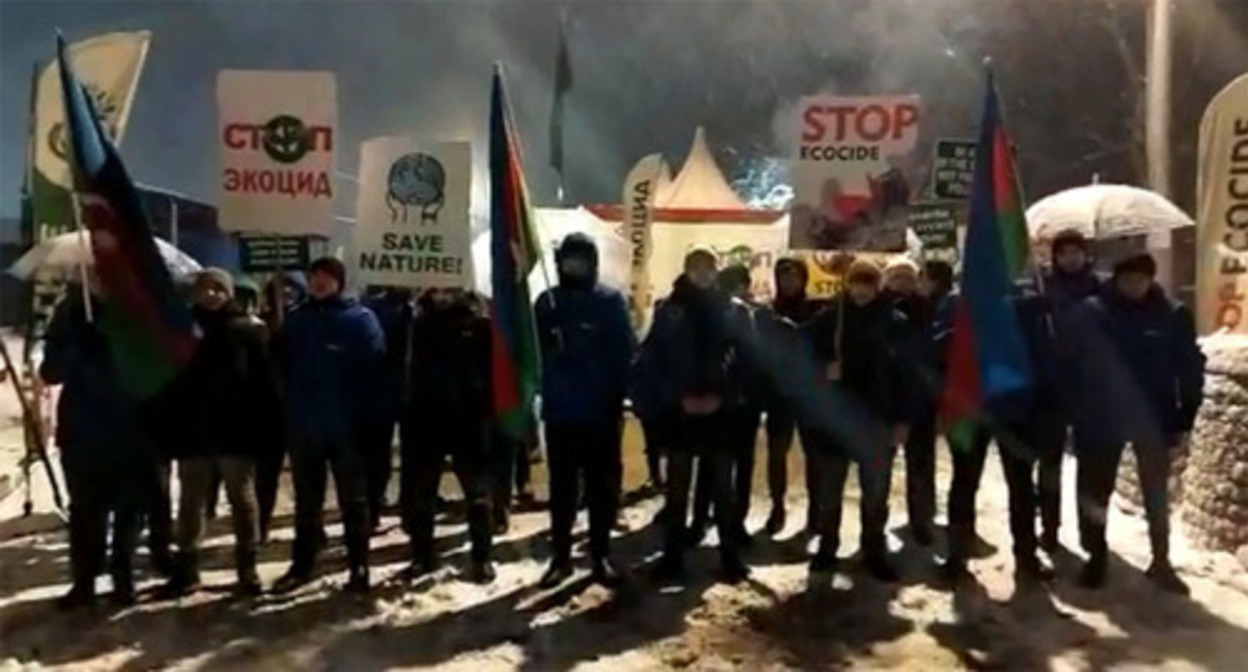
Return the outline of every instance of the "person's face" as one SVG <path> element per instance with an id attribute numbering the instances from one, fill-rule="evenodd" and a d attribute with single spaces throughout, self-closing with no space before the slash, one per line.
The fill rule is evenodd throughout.
<path id="1" fill-rule="evenodd" d="M 213 311 L 219 310 L 229 301 L 230 297 L 225 287 L 213 279 L 206 277 L 201 277 L 195 282 L 193 297 L 195 304 L 204 310 Z"/>
<path id="2" fill-rule="evenodd" d="M 1142 301 L 1148 293 L 1152 286 L 1153 282 L 1152 278 L 1146 274 L 1131 272 L 1118 274 L 1115 278 L 1115 282 L 1118 289 L 1126 298 L 1132 301 Z"/>
<path id="3" fill-rule="evenodd" d="M 878 288 L 876 284 L 869 280 L 856 279 L 851 281 L 848 287 L 849 299 L 856 305 L 861 306 L 869 303 L 877 297 L 878 293 Z"/>
<path id="4" fill-rule="evenodd" d="M 560 263 L 560 270 L 565 277 L 579 280 L 588 278 L 591 273 L 591 265 L 588 259 L 581 256 L 572 255 L 562 259 Z"/>
<path id="5" fill-rule="evenodd" d="M 341 291 L 341 285 L 334 276 L 324 272 L 320 271 L 311 274 L 308 279 L 309 283 L 309 293 L 314 299 L 321 300 L 331 298 L 338 295 Z"/>
<path id="6" fill-rule="evenodd" d="M 792 267 L 786 267 L 779 275 L 777 279 L 777 291 L 782 296 L 795 296 L 805 289 L 802 276 L 799 271 Z"/>
<path id="7" fill-rule="evenodd" d="M 1061 271 L 1068 273 L 1076 273 L 1082 271 L 1088 265 L 1088 256 L 1086 251 L 1081 247 L 1077 245 L 1064 245 L 1058 250 L 1054 262 Z"/>
<path id="8" fill-rule="evenodd" d="M 889 290 L 895 293 L 905 296 L 914 295 L 918 290 L 918 281 L 914 274 L 905 272 L 891 274 L 888 279 L 887 285 Z"/>
<path id="9" fill-rule="evenodd" d="M 715 285 L 718 271 L 716 261 L 708 255 L 699 254 L 688 261 L 686 271 L 690 281 L 699 288 L 706 289 Z"/>
<path id="10" fill-rule="evenodd" d="M 434 307 L 439 309 L 443 309 L 452 305 L 458 297 L 458 292 L 450 288 L 434 288 L 430 294 L 430 299 Z"/>

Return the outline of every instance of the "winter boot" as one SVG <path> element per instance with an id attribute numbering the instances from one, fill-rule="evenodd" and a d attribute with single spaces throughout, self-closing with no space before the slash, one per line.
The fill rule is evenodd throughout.
<path id="1" fill-rule="evenodd" d="M 539 581 L 538 588 L 545 590 L 552 589 L 566 582 L 573 575 L 573 571 L 570 561 L 563 559 L 557 559 L 552 561 L 550 565 Z"/>
<path id="2" fill-rule="evenodd" d="M 1102 552 L 1098 552 L 1091 555 L 1082 568 L 1079 578 L 1079 585 L 1085 589 L 1094 590 L 1102 588 L 1106 584 L 1107 567 L 1108 559 L 1106 553 Z"/>
<path id="3" fill-rule="evenodd" d="M 1154 561 L 1146 573 L 1147 578 L 1164 591 L 1177 595 L 1186 596 L 1190 595 L 1190 589 L 1187 585 L 1177 574 L 1168 561 Z"/>

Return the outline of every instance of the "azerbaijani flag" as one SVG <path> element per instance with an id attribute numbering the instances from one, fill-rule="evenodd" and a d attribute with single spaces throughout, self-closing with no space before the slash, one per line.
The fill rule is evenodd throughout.
<path id="1" fill-rule="evenodd" d="M 492 311 L 492 389 L 495 413 L 502 429 L 519 441 L 527 438 L 530 412 L 537 392 L 540 364 L 534 313 L 528 279 L 540 255 L 525 181 L 518 137 L 507 98 L 501 65 L 496 65 L 492 85 L 489 133 L 491 264 Z"/>
<path id="2" fill-rule="evenodd" d="M 1031 378 L 1028 354 L 1012 302 L 1015 281 L 1025 272 L 1029 258 L 1029 243 L 1019 181 L 1010 140 L 1002 121 L 1000 107 L 993 79 L 990 72 L 975 158 L 976 162 L 965 244 L 961 294 L 955 308 L 948 372 L 940 410 L 952 446 L 965 448 L 977 421 L 991 401 L 1027 388 Z"/>
<path id="3" fill-rule="evenodd" d="M 138 193 L 116 149 L 102 129 L 91 99 L 74 73 L 63 38 L 58 33 L 57 46 L 74 188 L 79 196 L 82 225 L 90 231 L 96 272 L 105 298 L 97 319 L 106 337 L 123 385 L 139 400 L 148 400 L 168 384 L 189 362 L 196 345 L 194 326 L 188 305 L 178 296 L 173 280 L 155 242 Z"/>

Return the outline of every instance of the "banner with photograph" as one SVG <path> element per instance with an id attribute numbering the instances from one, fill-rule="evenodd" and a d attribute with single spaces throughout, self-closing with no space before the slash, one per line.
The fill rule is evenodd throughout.
<path id="1" fill-rule="evenodd" d="M 362 284 L 420 288 L 439 287 L 472 288 L 473 280 L 470 205 L 472 178 L 471 144 L 467 142 L 425 143 L 411 136 L 375 138 L 362 143 L 356 222 L 353 241 L 353 269 Z"/>
<path id="2" fill-rule="evenodd" d="M 804 98 L 799 106 L 800 118 L 796 155 L 792 159 L 791 174 L 794 188 L 789 245 L 792 249 L 898 252 L 906 249 L 907 212 L 912 190 L 910 178 L 919 131 L 921 101 L 917 95 L 861 97 L 816 96 Z"/>
<path id="3" fill-rule="evenodd" d="M 1248 124 L 1244 120 L 1244 111 L 1248 109 L 1248 74 L 1237 79 L 1220 92 L 1207 107 L 1199 131 L 1197 226 L 1196 316 L 1199 333 L 1205 335 L 1224 329 L 1231 333 L 1248 333 L 1248 176 Z"/>

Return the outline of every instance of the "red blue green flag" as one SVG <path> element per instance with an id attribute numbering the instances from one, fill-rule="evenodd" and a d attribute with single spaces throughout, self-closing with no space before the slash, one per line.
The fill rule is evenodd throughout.
<path id="1" fill-rule="evenodd" d="M 977 420 L 981 420 L 986 406 L 995 400 L 1023 390 L 1030 384 L 1031 374 L 1028 354 L 1012 302 L 1015 284 L 1028 267 L 1029 243 L 1021 191 L 1010 139 L 1003 124 L 999 101 L 991 73 L 989 73 L 975 160 L 975 172 L 971 194 L 960 295 L 955 310 L 948 371 L 940 411 L 952 445 L 964 448 Z"/>
<path id="2" fill-rule="evenodd" d="M 494 411 L 503 430 L 519 441 L 528 437 L 529 420 L 539 382 L 540 363 L 534 313 L 528 279 L 539 258 L 540 251 L 523 170 L 522 156 L 500 66 L 496 66 L 493 78 L 489 125 L 490 200 L 492 320 L 492 380 Z"/>
<path id="3" fill-rule="evenodd" d="M 153 397 L 189 363 L 196 346 L 195 330 L 189 308 L 177 293 L 174 282 L 157 246 L 138 192 L 125 167 L 118 152 L 101 127 L 89 95 L 74 74 L 62 36 L 57 35 L 57 47 L 70 150 L 69 162 L 81 205 L 81 222 L 90 232 L 96 272 L 105 298 L 98 319 L 125 388 L 141 401 Z"/>

